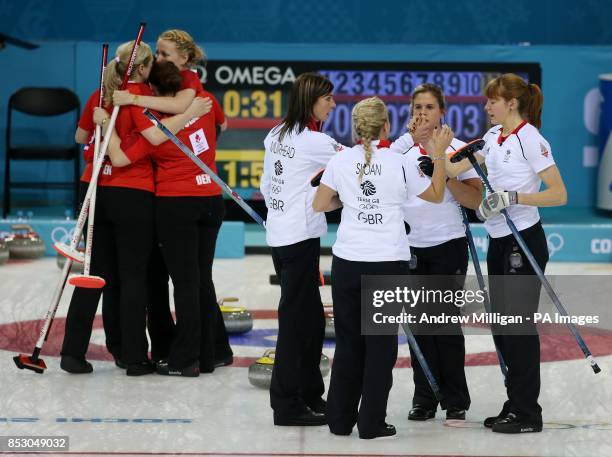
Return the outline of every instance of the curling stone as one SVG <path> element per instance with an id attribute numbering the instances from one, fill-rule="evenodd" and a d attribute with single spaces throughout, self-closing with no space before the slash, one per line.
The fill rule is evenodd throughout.
<path id="1" fill-rule="evenodd" d="M 275 351 L 274 349 L 268 349 L 261 358 L 258 359 L 249 367 L 248 374 L 249 381 L 253 386 L 266 389 L 270 388 L 272 372 L 274 363 Z M 330 371 L 330 362 L 328 357 L 323 354 L 321 356 L 320 368 L 322 376 L 324 377 L 328 375 Z"/>
<path id="2" fill-rule="evenodd" d="M 9 252 L 8 247 L 4 239 L 0 237 L 0 265 L 6 263 L 9 257 Z"/>
<path id="3" fill-rule="evenodd" d="M 225 303 L 237 303 L 239 299 L 235 297 L 229 297 L 227 298 L 223 298 L 219 300 L 219 304 L 225 324 L 226 330 L 228 334 L 239 334 L 249 332 L 253 327 L 253 319 L 251 313 L 246 308 L 239 306 L 229 306 Z"/>
<path id="4" fill-rule="evenodd" d="M 24 224 L 16 224 L 11 226 L 12 233 L 5 238 L 11 258 L 20 259 L 35 259 L 43 256 L 45 251 L 45 246 L 44 242 L 37 233 L 32 230 L 31 226 Z"/>
<path id="5" fill-rule="evenodd" d="M 274 361 L 275 350 L 269 349 L 265 351 L 263 356 L 255 361 L 249 368 L 248 373 L 248 377 L 250 384 L 256 387 L 268 389 L 271 383 L 271 378 Z"/>
<path id="6" fill-rule="evenodd" d="M 333 304 L 324 304 L 325 326 L 325 332 L 324 337 L 327 339 L 335 339 L 334 315 L 333 314 Z"/>

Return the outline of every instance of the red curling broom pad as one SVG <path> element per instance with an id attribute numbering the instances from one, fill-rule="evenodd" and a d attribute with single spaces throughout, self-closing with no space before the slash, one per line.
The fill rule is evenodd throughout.
<path id="1" fill-rule="evenodd" d="M 26 369 L 31 370 L 37 373 L 42 374 L 47 367 L 43 359 L 36 358 L 36 361 L 31 355 L 21 354 L 12 358 L 19 369 Z"/>
<path id="2" fill-rule="evenodd" d="M 99 276 L 85 275 L 72 275 L 68 281 L 72 286 L 90 289 L 102 288 L 105 284 L 105 280 Z"/>
<path id="3" fill-rule="evenodd" d="M 84 253 L 79 251 L 75 249 L 75 250 L 71 249 L 70 246 L 64 243 L 58 243 L 53 244 L 53 248 L 60 254 L 66 258 L 70 259 L 75 262 L 84 263 Z"/>

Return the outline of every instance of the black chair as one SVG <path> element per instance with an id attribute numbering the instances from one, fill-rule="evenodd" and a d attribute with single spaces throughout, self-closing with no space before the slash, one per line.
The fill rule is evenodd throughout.
<path id="1" fill-rule="evenodd" d="M 6 136 L 6 147 L 4 193 L 3 218 L 10 213 L 11 193 L 11 188 L 44 189 L 74 189 L 74 201 L 73 208 L 75 215 L 77 210 L 80 167 L 79 159 L 80 155 L 80 148 L 74 141 L 69 144 L 61 146 L 52 146 L 44 144 L 33 144 L 13 146 L 11 139 L 13 135 L 12 126 L 12 114 L 13 110 L 32 116 L 46 117 L 63 115 L 75 111 L 75 118 L 72 133 L 76 128 L 80 115 L 80 101 L 74 92 L 65 88 L 54 88 L 32 87 L 20 89 L 11 95 L 8 105 Z M 10 165 L 11 161 L 74 161 L 74 180 L 67 182 L 11 182 L 11 176 Z"/>

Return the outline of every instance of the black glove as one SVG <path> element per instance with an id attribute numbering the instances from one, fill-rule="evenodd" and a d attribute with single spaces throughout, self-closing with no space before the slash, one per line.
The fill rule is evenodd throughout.
<path id="1" fill-rule="evenodd" d="M 432 177 L 434 168 L 434 165 L 432 159 L 428 156 L 425 155 L 418 158 L 419 166 L 420 170 L 426 175 L 430 177 Z"/>

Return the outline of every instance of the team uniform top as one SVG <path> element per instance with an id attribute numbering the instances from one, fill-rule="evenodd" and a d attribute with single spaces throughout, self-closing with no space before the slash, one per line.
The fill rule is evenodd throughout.
<path id="1" fill-rule="evenodd" d="M 415 145 L 414 141 L 410 133 L 407 132 L 390 144 L 389 149 L 392 152 L 403 154 Z"/>
<path id="2" fill-rule="evenodd" d="M 154 192 L 154 179 L 152 165 L 149 157 L 145 156 L 141 159 L 133 162 L 130 166 L 122 167 L 113 167 L 109 161 L 105 161 L 98 179 L 98 186 L 107 186 L 131 188 Z M 133 134 L 145 130 L 151 126 L 149 119 L 142 113 L 143 109 L 133 105 L 121 107 L 116 122 L 116 131 L 121 140 L 128 138 Z M 130 93 L 140 95 L 153 95 L 149 86 L 144 83 L 129 82 L 127 88 Z M 93 167 L 90 161 L 86 167 L 81 180 L 86 182 L 90 181 Z M 97 96 L 93 105 L 89 110 L 89 114 L 93 120 L 93 109 L 97 104 Z M 149 144 L 150 149 L 154 148 Z M 86 110 L 83 115 L 87 114 Z"/>
<path id="3" fill-rule="evenodd" d="M 318 131 L 316 125 L 312 123 L 300 133 L 295 130 L 286 134 L 281 142 L 278 136 L 280 125 L 271 130 L 264 141 L 265 150 L 264 165 L 260 188 L 268 209 L 266 225 L 266 237 L 268 245 L 273 247 L 284 246 L 324 235 L 327 230 L 325 214 L 316 212 L 311 208 L 316 188 L 311 187 L 310 180 L 313 175 L 326 165 L 332 156 L 343 147 L 326 134 Z"/>
<path id="4" fill-rule="evenodd" d="M 86 131 L 91 132 L 88 142 L 83 149 L 83 157 L 86 164 L 88 164 L 93 161 L 95 134 L 95 128 L 96 126 L 93 118 L 95 109 L 98 105 L 100 90 L 96 89 L 89 97 L 84 107 L 80 118 L 78 122 L 78 127 Z M 89 182 L 91 177 L 91 166 L 87 165 L 81 177 L 81 181 L 85 182 Z M 112 106 L 108 107 L 103 107 L 110 115 L 112 111 Z"/>
<path id="5" fill-rule="evenodd" d="M 165 197 L 188 196 L 216 196 L 222 193 L 221 188 L 172 142 L 168 140 L 156 147 L 152 146 L 139 134 L 137 138 L 131 138 L 121 144 L 122 149 L 126 155 L 132 162 L 140 160 L 150 153 L 154 161 L 155 177 L 155 190 L 156 196 Z M 195 155 L 201 160 L 217 175 L 216 158 L 216 125 L 223 123 L 225 119 L 223 111 L 215 97 L 209 92 L 202 90 L 201 86 L 196 95 L 200 97 L 210 97 L 213 103 L 212 110 L 204 116 L 192 119 L 185 127 L 176 134 L 177 138 L 192 150 Z M 149 126 L 154 125 L 149 121 Z"/>
<path id="6" fill-rule="evenodd" d="M 203 87 L 196 70 L 189 69 L 185 69 L 180 72 L 182 82 L 179 90 L 192 89 L 196 92 L 196 97 L 199 92 L 203 90 Z"/>
<path id="7" fill-rule="evenodd" d="M 549 143 L 532 124 L 523 122 L 506 137 L 502 137 L 502 125 L 497 125 L 491 128 L 483 137 L 486 143 L 480 154 L 484 156 L 490 182 L 492 187 L 496 191 L 516 191 L 520 193 L 539 193 L 542 181 L 537 174 L 555 164 Z M 539 213 L 537 207 L 518 204 L 506 208 L 510 217 L 519 231 L 531 227 L 540 220 Z M 491 237 L 497 238 L 509 235 L 511 232 L 506 223 L 503 215 L 499 214 L 485 222 L 485 227 Z"/>
<path id="8" fill-rule="evenodd" d="M 410 246 L 421 248 L 431 247 L 465 236 L 465 231 L 459 205 L 450 191 L 446 189 L 443 201 L 438 204 L 428 202 L 416 196 L 412 196 L 404 203 L 403 208 L 404 219 L 410 226 L 410 232 L 408 238 Z M 404 152 L 405 164 L 418 164 L 418 158 L 427 153 L 420 145 L 416 145 Z M 458 175 L 458 181 L 479 177 L 474 169 L 470 168 L 467 172 Z M 447 153 L 452 153 L 466 144 L 461 140 L 453 139 Z"/>
<path id="9" fill-rule="evenodd" d="M 402 206 L 408 196 L 419 195 L 430 186 L 430 180 L 413 164 L 406 167 L 403 155 L 388 153 L 389 142 L 383 140 L 372 142 L 373 150 L 372 158 L 369 166 L 364 163 L 364 147 L 360 145 L 346 149 L 332 158 L 328 164 L 320 182 L 336 191 L 343 204 L 341 220 L 337 233 L 337 238 L 332 248 L 333 254 L 343 259 L 353 261 L 406 261 L 410 259 L 410 251 L 403 218 Z M 362 167 L 364 172 L 361 184 L 358 178 Z"/>

